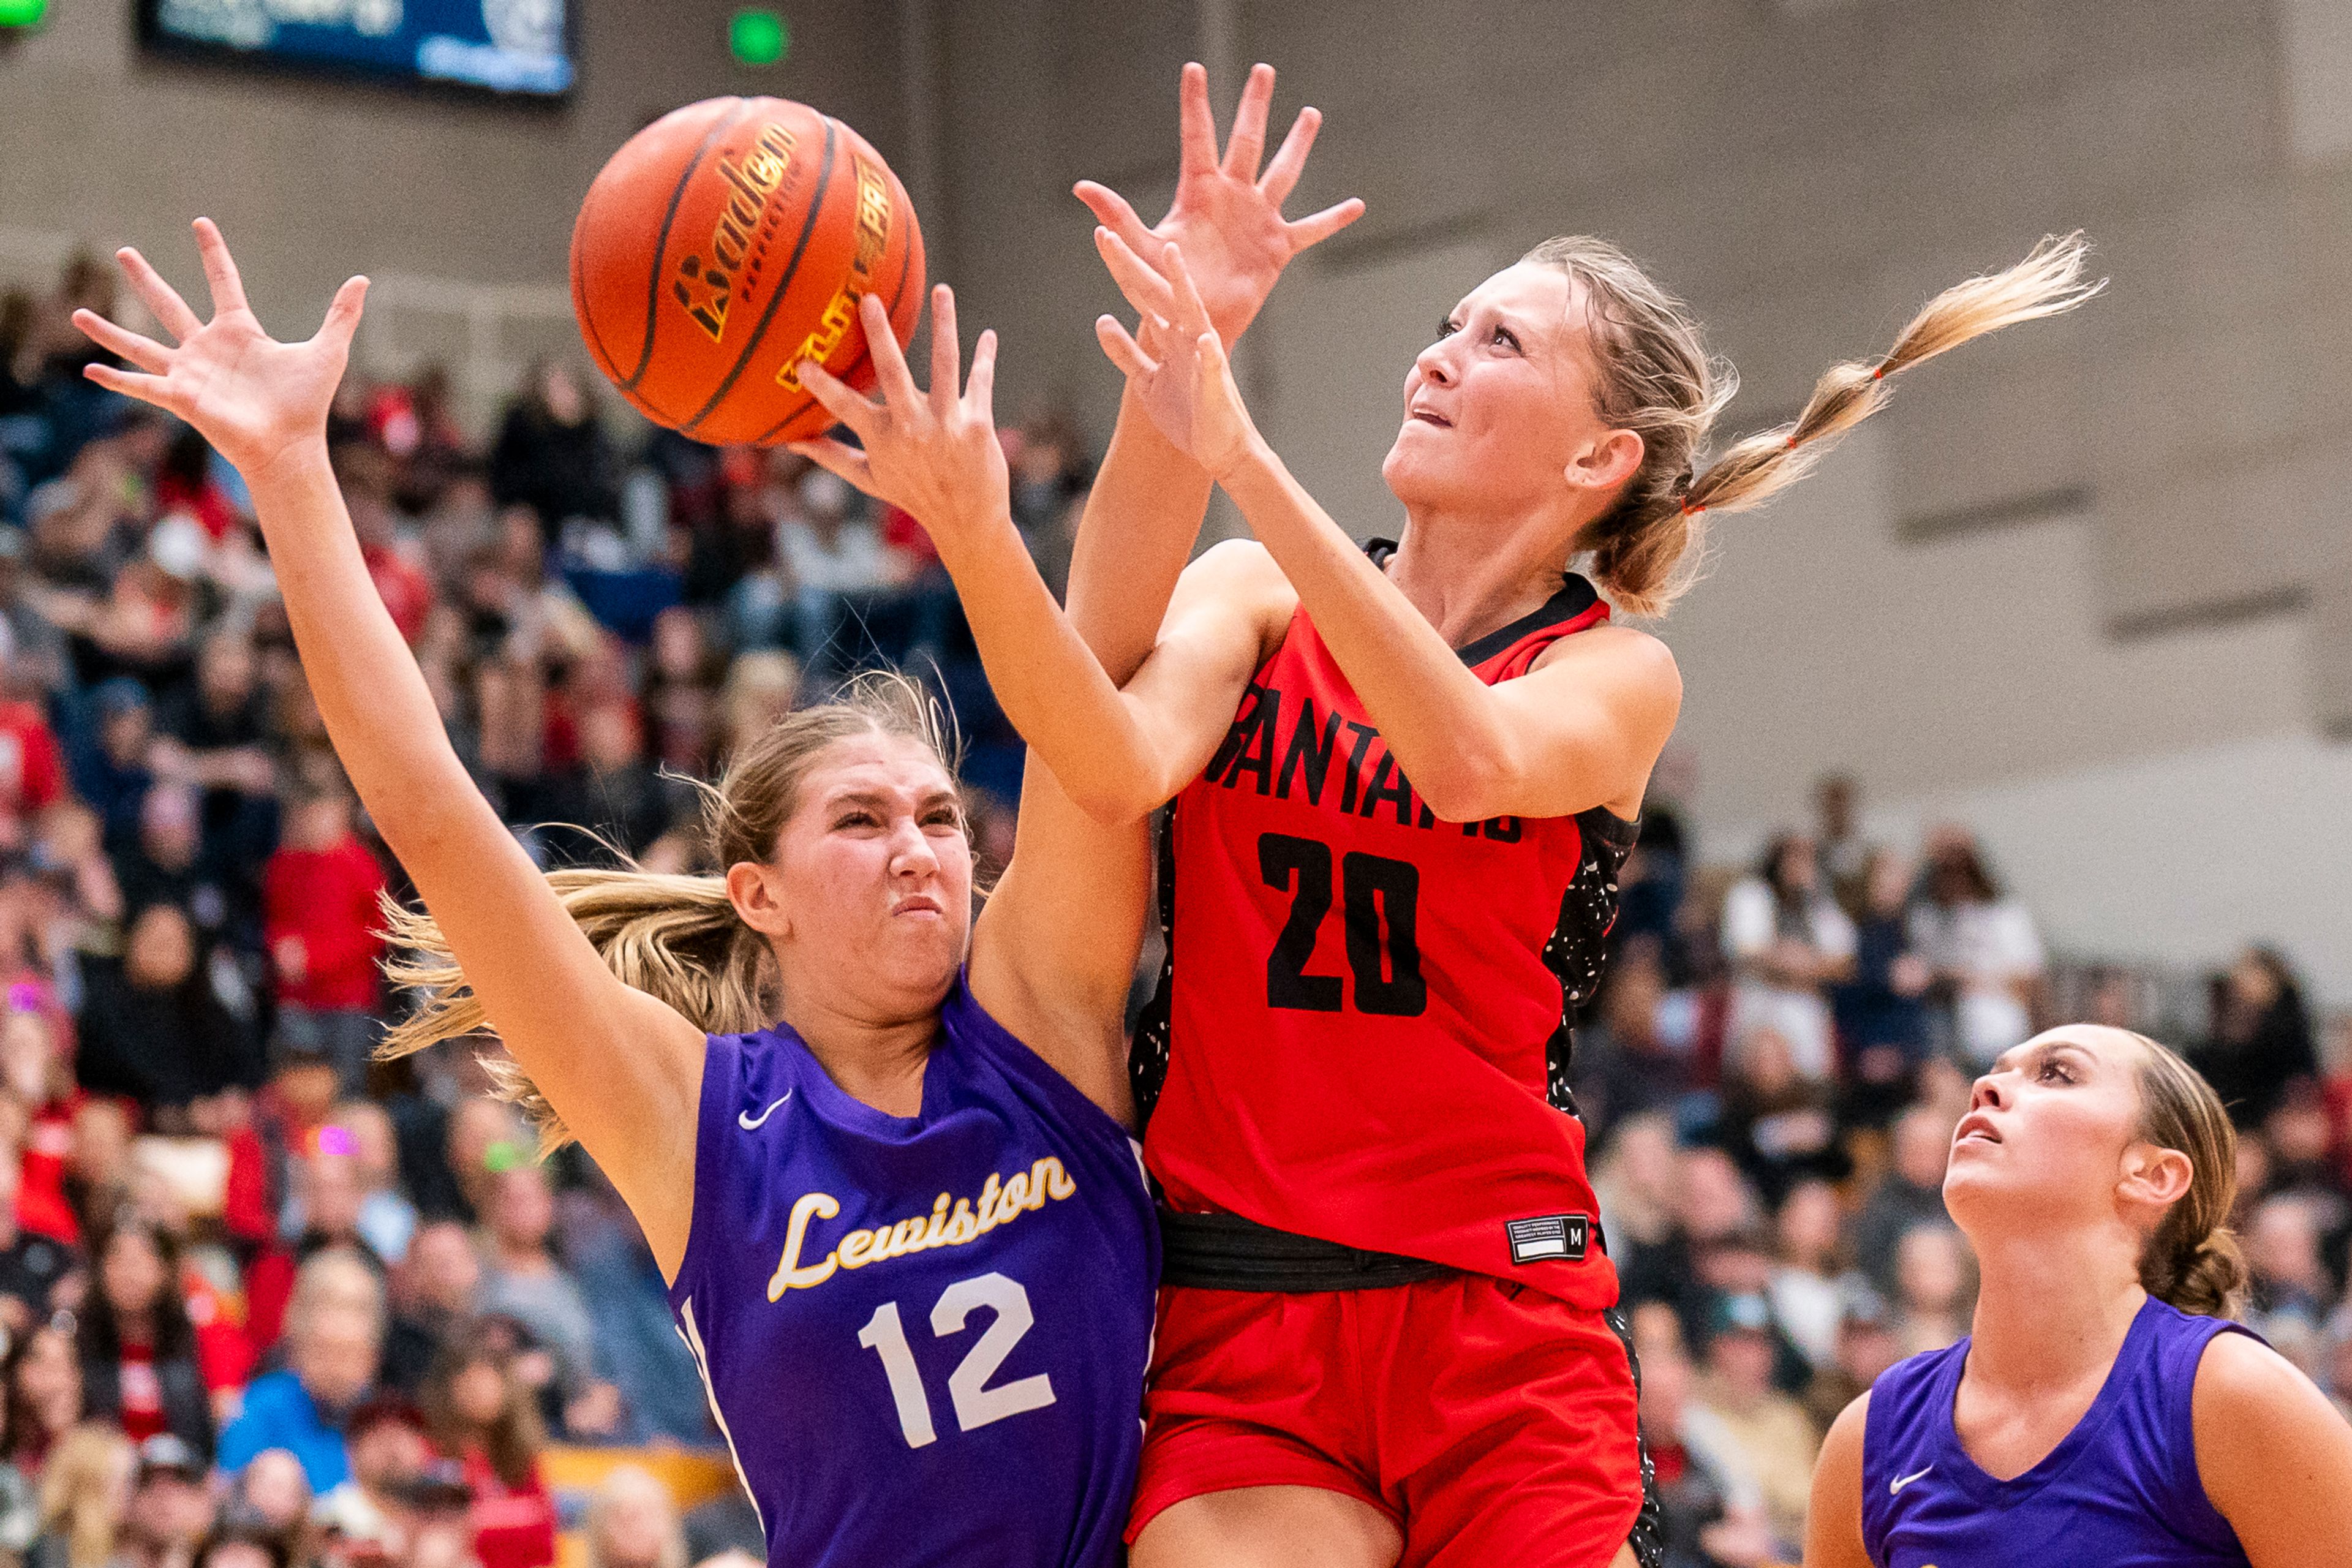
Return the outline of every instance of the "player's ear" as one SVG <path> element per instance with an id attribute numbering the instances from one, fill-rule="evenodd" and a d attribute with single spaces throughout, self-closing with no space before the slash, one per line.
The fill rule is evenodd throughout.
<path id="1" fill-rule="evenodd" d="M 2130 1203 L 2150 1206 L 2161 1212 L 2188 1194 L 2194 1176 L 2192 1162 L 2184 1152 L 2141 1141 L 2128 1145 L 2124 1152 L 2117 1184 L 2118 1195 Z"/>
<path id="2" fill-rule="evenodd" d="M 791 911 L 777 883 L 778 873 L 772 866 L 743 860 L 730 867 L 725 877 L 728 894 L 738 915 L 749 927 L 772 940 L 783 940 L 792 934 Z"/>

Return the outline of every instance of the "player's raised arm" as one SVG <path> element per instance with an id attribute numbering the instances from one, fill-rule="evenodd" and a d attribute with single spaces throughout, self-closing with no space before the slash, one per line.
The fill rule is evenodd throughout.
<path id="1" fill-rule="evenodd" d="M 1226 149 L 1219 154 L 1204 68 L 1186 64 L 1180 83 L 1180 159 L 1176 193 L 1161 222 L 1148 227 L 1123 196 L 1097 182 L 1081 181 L 1075 192 L 1097 216 L 1097 249 L 1124 289 L 1138 281 L 1124 258 L 1174 244 L 1183 255 L 1210 319 L 1228 348 L 1247 330 L 1289 260 L 1360 216 L 1364 204 L 1353 197 L 1298 220 L 1285 220 L 1281 210 L 1301 176 L 1321 123 L 1318 109 L 1303 107 L 1274 157 L 1260 172 L 1276 73 L 1263 62 L 1253 68 L 1242 92 Z M 1073 623 L 1117 683 L 1129 680 L 1165 629 L 1162 620 L 1203 518 L 1212 483 L 1199 464 L 1159 430 L 1130 388 L 1123 396 L 1114 434 L 1082 513 L 1072 560 L 1067 604 Z M 1107 351 L 1128 333 L 1108 314 L 1095 324 Z"/>
<path id="2" fill-rule="evenodd" d="M 354 278 L 340 289 L 319 333 L 303 343 L 270 340 L 247 302 L 229 249 L 208 219 L 194 226 L 213 298 L 214 319 L 205 322 L 134 249 L 119 253 L 126 275 L 177 347 L 133 334 L 85 310 L 74 317 L 83 332 L 137 368 L 130 373 L 93 363 L 89 378 L 184 418 L 240 471 L 251 490 L 305 673 L 336 750 L 373 820 L 417 886 L 506 1047 L 629 1201 L 666 1271 L 674 1269 L 687 1242 L 703 1035 L 676 1011 L 615 978 L 467 774 L 448 741 L 423 676 L 373 585 L 329 461 L 325 421 L 361 313 L 366 280 Z"/>
<path id="3" fill-rule="evenodd" d="M 1017 730 L 1083 808 L 1105 823 L 1131 822 L 1175 794 L 1207 760 L 1228 721 L 1255 651 L 1236 647 L 1221 668 L 1180 689 L 1161 686 L 1151 700 L 1118 689 L 1046 588 L 1010 517 L 1008 474 L 992 416 L 995 334 L 984 331 L 976 345 L 969 384 L 962 382 L 952 292 L 942 284 L 933 291 L 932 374 L 929 392 L 918 388 L 873 295 L 860 302 L 877 374 L 879 399 L 867 399 L 812 363 L 802 366 L 802 384 L 860 438 L 859 447 L 831 440 L 794 443 L 793 447 L 868 493 L 905 509 L 927 529 L 958 589 L 992 689 Z"/>

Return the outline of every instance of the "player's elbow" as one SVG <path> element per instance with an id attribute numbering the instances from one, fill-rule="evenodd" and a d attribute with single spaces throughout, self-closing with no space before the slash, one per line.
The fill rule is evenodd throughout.
<path id="1" fill-rule="evenodd" d="M 1437 819 L 1449 823 L 1477 822 L 1513 814 L 1510 803 L 1517 798 L 1520 773 L 1512 762 L 1490 748 L 1465 745 L 1450 751 L 1412 781 L 1423 804 Z"/>

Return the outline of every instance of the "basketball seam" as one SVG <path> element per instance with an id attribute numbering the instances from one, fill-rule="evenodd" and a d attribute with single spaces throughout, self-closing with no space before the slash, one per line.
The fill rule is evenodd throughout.
<path id="1" fill-rule="evenodd" d="M 766 445 L 780 430 L 804 413 L 817 401 L 810 395 L 797 405 L 782 418 L 755 440 L 754 445 Z M 888 305 L 887 313 L 893 316 L 910 278 L 914 250 L 910 243 L 902 259 L 902 271 Z M 855 374 L 857 365 L 872 357 L 870 341 L 858 358 L 844 369 L 843 377 Z M 909 218 L 912 214 L 909 205 Z"/>
<path id="2" fill-rule="evenodd" d="M 759 347 L 767 330 L 789 289 L 822 211 L 835 158 L 835 121 L 824 116 L 825 134 L 824 159 L 798 241 L 783 273 L 773 288 L 765 310 L 736 363 L 702 409 L 679 428 L 682 434 L 690 435 L 724 400 Z"/>
<path id="3" fill-rule="evenodd" d="M 719 138 L 741 120 L 750 111 L 750 101 L 738 98 L 734 111 L 708 132 L 676 184 L 656 237 L 648 289 L 646 330 L 638 367 L 620 384 L 623 391 L 634 391 L 650 368 L 653 356 L 667 244 L 688 182 Z"/>

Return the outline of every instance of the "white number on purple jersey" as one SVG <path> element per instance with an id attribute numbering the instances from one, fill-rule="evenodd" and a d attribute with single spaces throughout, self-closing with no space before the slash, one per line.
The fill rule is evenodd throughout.
<path id="1" fill-rule="evenodd" d="M 945 1338 L 961 1331 L 974 1308 L 992 1310 L 995 1320 L 948 1378 L 948 1387 L 960 1430 L 967 1432 L 1018 1414 L 1051 1405 L 1055 1400 L 1048 1375 L 1040 1373 L 992 1389 L 986 1384 L 1034 1324 L 1034 1315 L 1024 1287 L 1003 1274 L 992 1272 L 949 1285 L 929 1315 L 935 1337 Z M 920 1448 L 937 1440 L 927 1394 L 907 1339 L 896 1300 L 880 1305 L 858 1334 L 860 1345 L 876 1352 L 882 1362 L 903 1436 L 910 1448 Z"/>

